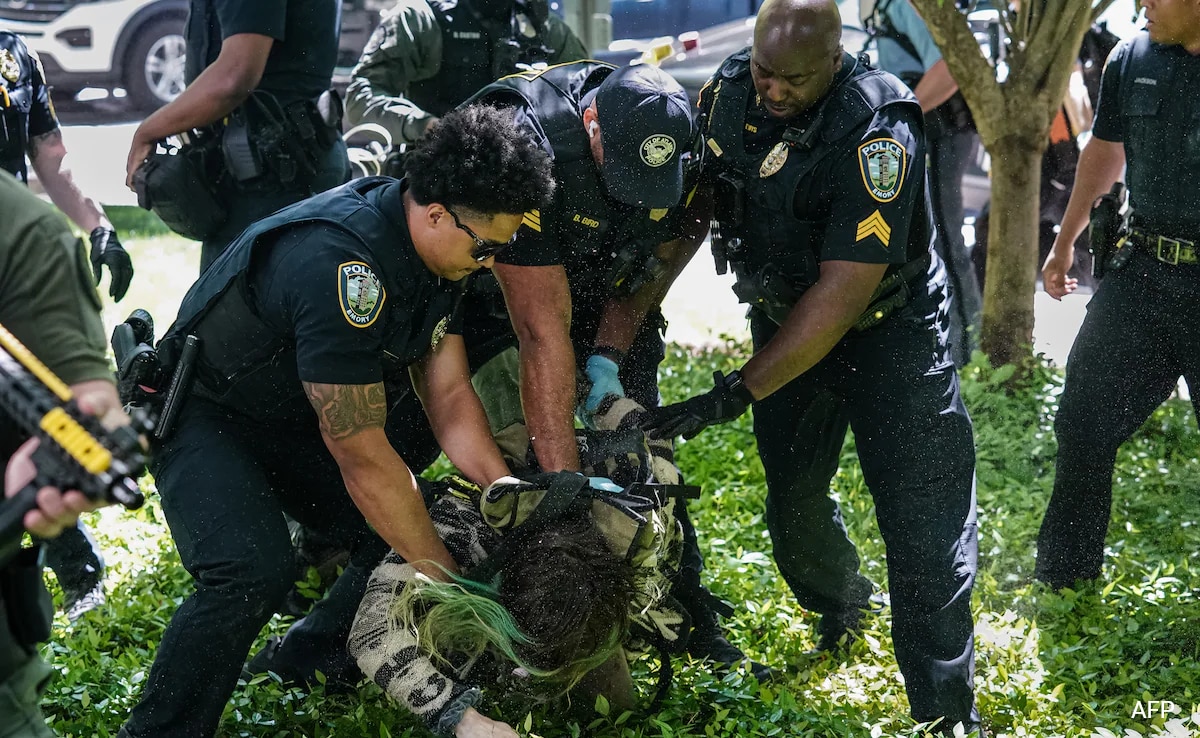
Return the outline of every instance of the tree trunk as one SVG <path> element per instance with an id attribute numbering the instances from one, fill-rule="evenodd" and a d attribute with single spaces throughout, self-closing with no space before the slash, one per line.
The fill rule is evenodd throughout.
<path id="1" fill-rule="evenodd" d="M 994 366 L 1012 363 L 1024 366 L 1032 357 L 1031 349 L 1034 319 L 1034 281 L 1030 279 L 1030 265 L 1038 261 L 1038 239 L 1039 199 L 1042 149 L 1019 137 L 1006 137 L 993 149 L 1001 153 L 992 157 L 991 190 L 991 207 L 984 301 L 982 347 Z"/>

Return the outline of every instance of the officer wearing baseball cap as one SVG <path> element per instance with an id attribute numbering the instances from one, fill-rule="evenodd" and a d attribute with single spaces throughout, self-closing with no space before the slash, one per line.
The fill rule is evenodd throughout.
<path id="1" fill-rule="evenodd" d="M 605 397 L 629 397 L 648 408 L 658 404 L 657 367 L 664 355 L 661 298 L 703 239 L 709 220 L 696 218 L 685 175 L 693 158 L 696 133 L 686 93 L 674 79 L 656 67 L 641 65 L 617 69 L 605 63 L 583 61 L 512 75 L 484 88 L 471 100 L 515 108 L 515 119 L 554 156 L 555 199 L 543 209 L 527 211 L 513 247 L 497 258 L 492 277 L 475 278 L 465 306 L 464 334 L 476 386 L 497 439 L 513 466 L 533 465 L 547 471 L 580 469 L 572 411 L 587 424 Z M 684 572 L 673 592 L 689 612 L 695 628 L 688 645 L 692 655 L 723 663 L 741 662 L 745 656 L 721 635 L 712 597 L 699 582 L 701 563 L 694 532 L 684 513 L 681 517 L 688 537 Z"/>

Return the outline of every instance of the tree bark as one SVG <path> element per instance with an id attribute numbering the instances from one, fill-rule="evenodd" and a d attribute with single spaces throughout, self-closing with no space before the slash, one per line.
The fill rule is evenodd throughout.
<path id="1" fill-rule="evenodd" d="M 1006 11 L 1001 21 L 1009 36 L 1006 77 L 1002 83 L 973 36 L 965 17 L 950 0 L 911 0 L 929 28 L 976 119 L 981 141 L 992 157 L 991 213 L 981 346 L 994 365 L 1017 364 L 1016 382 L 1032 364 L 1032 331 L 1040 201 L 1041 157 L 1047 145 L 1051 123 L 1063 100 L 1072 67 L 1088 24 L 1114 0 L 1024 0 L 1019 11 Z"/>
<path id="2" fill-rule="evenodd" d="M 981 348 L 995 366 L 1013 363 L 1021 370 L 1032 358 L 1035 283 L 1030 266 L 1038 260 L 1039 199 L 1043 148 L 1034 145 L 1026 138 L 1015 136 L 1000 139 L 995 149 L 1002 153 L 992 157 L 990 222 L 985 283 Z"/>

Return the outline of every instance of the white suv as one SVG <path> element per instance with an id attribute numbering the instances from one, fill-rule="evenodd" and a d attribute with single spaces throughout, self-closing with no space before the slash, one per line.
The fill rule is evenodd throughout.
<path id="1" fill-rule="evenodd" d="M 84 87 L 124 88 L 131 103 L 142 109 L 154 109 L 175 98 L 183 90 L 185 49 L 183 31 L 188 9 L 187 0 L 0 0 L 0 27 L 22 34 L 30 48 L 40 55 L 50 85 L 70 96 Z"/>

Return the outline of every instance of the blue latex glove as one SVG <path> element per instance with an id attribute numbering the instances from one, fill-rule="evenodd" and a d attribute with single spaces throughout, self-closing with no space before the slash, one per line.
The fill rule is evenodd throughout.
<path id="1" fill-rule="evenodd" d="M 611 494 L 620 494 L 624 492 L 624 489 L 609 479 L 604 477 L 588 477 L 588 485 L 593 489 L 607 492 Z"/>
<path id="2" fill-rule="evenodd" d="M 591 355 L 585 365 L 585 373 L 591 383 L 591 388 L 583 404 L 584 411 L 589 415 L 594 414 L 605 395 L 611 394 L 623 397 L 625 393 L 619 378 L 619 367 L 615 362 L 608 358 L 598 355 Z"/>

